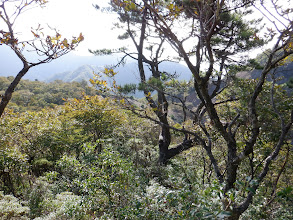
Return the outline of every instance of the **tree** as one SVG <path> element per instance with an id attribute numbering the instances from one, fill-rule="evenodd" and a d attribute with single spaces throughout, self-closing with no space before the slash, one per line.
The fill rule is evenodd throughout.
<path id="1" fill-rule="evenodd" d="M 102 152 L 102 144 L 103 140 L 107 139 L 112 137 L 114 130 L 121 125 L 123 121 L 123 117 L 122 113 L 118 111 L 115 103 L 107 98 L 103 98 L 99 96 L 84 96 L 81 100 L 74 99 L 66 103 L 65 107 L 68 117 L 73 121 L 75 121 L 75 129 L 79 131 L 77 133 L 81 134 L 85 137 L 81 142 L 77 144 L 76 150 L 78 156 L 80 149 L 77 148 L 82 146 L 82 141 L 87 142 L 95 143 L 97 152 Z"/>
<path id="2" fill-rule="evenodd" d="M 166 41 L 163 35 L 162 35 L 154 29 L 154 22 L 151 26 L 148 22 L 153 22 L 149 19 L 147 19 L 147 11 L 139 10 L 132 1 L 111 1 L 112 10 L 118 13 L 120 23 L 116 25 L 121 28 L 125 28 L 125 32 L 118 37 L 121 40 L 130 39 L 134 47 L 134 51 L 129 51 L 123 47 L 116 50 L 103 49 L 94 51 L 90 51 L 96 55 L 118 53 L 123 53 L 124 55 L 119 64 L 123 63 L 124 59 L 129 58 L 136 60 L 137 62 L 139 73 L 139 85 L 127 84 L 122 87 L 118 87 L 119 95 L 123 102 L 129 100 L 125 97 L 121 98 L 125 93 L 129 93 L 137 89 L 141 90 L 143 93 L 150 109 L 151 115 L 140 113 L 145 112 L 144 109 L 135 109 L 131 99 L 125 107 L 129 107 L 136 114 L 142 117 L 147 118 L 159 124 L 161 129 L 159 135 L 159 164 L 166 164 L 168 160 L 177 155 L 181 152 L 190 148 L 192 145 L 193 140 L 187 140 L 187 135 L 191 132 L 184 129 L 184 127 L 180 130 L 185 133 L 185 138 L 174 147 L 169 149 L 172 139 L 171 129 L 177 129 L 171 126 L 168 111 L 170 100 L 167 100 L 168 93 L 167 91 L 168 87 L 166 82 L 173 78 L 174 73 L 167 73 L 161 70 L 159 65 L 163 62 L 168 61 L 173 61 L 172 57 L 163 57 Z M 149 78 L 146 71 L 147 67 L 151 72 L 151 76 Z M 180 97 L 173 97 L 178 98 L 181 102 L 185 102 Z"/>
<path id="3" fill-rule="evenodd" d="M 240 215 L 247 209 L 252 202 L 256 191 L 264 180 L 270 170 L 270 166 L 284 148 L 284 145 L 289 144 L 288 137 L 293 121 L 293 109 L 291 105 L 276 98 L 276 90 L 274 81 L 270 86 L 270 90 L 267 90 L 267 76 L 274 73 L 278 67 L 293 53 L 292 24 L 292 8 L 282 8 L 279 1 L 224 1 L 202 0 L 198 1 L 178 0 L 162 1 L 140 0 L 111 0 L 114 10 L 120 15 L 120 21 L 126 24 L 127 33 L 123 36 L 129 36 L 135 46 L 136 52 L 132 53 L 122 50 L 125 54 L 137 60 L 141 83 L 146 85 L 143 90 L 147 100 L 157 119 L 143 111 L 132 108 L 134 112 L 155 121 L 161 125 L 161 131 L 159 145 L 160 161 L 163 165 L 172 157 L 180 152 L 193 146 L 201 147 L 206 153 L 214 170 L 215 177 L 223 186 L 223 210 L 229 211 L 228 219 L 239 219 Z M 185 134 L 185 140 L 175 148 L 169 149 L 171 140 L 170 129 L 177 130 L 168 123 L 168 93 L 162 85 L 162 74 L 158 68 L 158 59 L 162 52 L 162 46 L 166 41 L 187 65 L 193 77 L 193 86 L 200 103 L 191 109 L 185 105 L 184 99 L 177 98 L 182 105 L 184 117 L 188 110 L 191 114 L 194 125 L 189 128 L 182 126 L 181 132 Z M 260 78 L 254 82 L 249 82 L 251 87 L 245 91 L 235 89 L 223 99 L 218 99 L 222 93 L 229 90 L 237 80 L 235 76 L 235 70 L 246 64 L 243 54 L 269 41 L 263 40 L 259 29 L 255 27 L 261 20 L 246 20 L 246 16 L 252 13 L 251 9 L 257 10 L 274 25 L 264 35 L 264 39 L 274 40 L 274 45 L 262 70 Z M 248 161 L 252 161 L 249 166 L 252 171 L 250 177 L 243 181 L 247 188 L 239 198 L 229 197 L 230 193 L 238 189 L 236 183 L 241 179 L 242 172 Z M 154 34 L 158 40 L 152 45 L 156 45 L 153 59 L 146 59 L 145 44 Z M 148 83 L 144 73 L 144 64 L 149 65 L 155 83 Z M 275 122 L 269 127 L 264 112 L 269 111 Z M 221 106 L 229 105 L 231 110 L 228 118 L 221 111 Z M 255 158 L 254 153 L 261 150 L 266 145 L 266 153 L 262 153 L 262 157 Z M 153 100 L 149 87 L 156 90 L 158 98 Z M 223 153 L 224 158 L 216 154 L 220 148 Z M 268 10 L 268 3 L 272 6 L 274 12 Z M 261 99 L 265 95 L 267 99 Z M 277 134 L 271 135 L 277 130 Z M 243 92 L 247 93 L 244 98 Z"/>
<path id="4" fill-rule="evenodd" d="M 32 29 L 33 39 L 24 41 L 20 41 L 18 38 L 14 28 L 16 22 L 21 14 L 28 9 L 35 6 L 42 6 L 46 4 L 47 0 L 20 0 L 16 1 L 8 0 L 2 0 L 0 6 L 0 19 L 6 24 L 6 29 L 0 29 L 0 46 L 5 45 L 10 47 L 21 61 L 23 66 L 12 82 L 8 87 L 2 97 L 0 105 L 0 118 L 9 102 L 16 87 L 19 83 L 23 76 L 28 72 L 30 68 L 44 63 L 48 63 L 62 56 L 75 49 L 78 45 L 83 39 L 82 33 L 78 37 L 74 37 L 70 43 L 66 38 L 62 39 L 60 34 L 55 30 L 54 36 L 45 36 L 40 25 L 36 29 Z M 29 51 L 33 51 L 39 56 L 39 60 L 35 62 L 31 62 L 27 60 L 23 52 L 26 47 Z M 11 8 L 16 10 L 10 13 L 9 13 Z"/>

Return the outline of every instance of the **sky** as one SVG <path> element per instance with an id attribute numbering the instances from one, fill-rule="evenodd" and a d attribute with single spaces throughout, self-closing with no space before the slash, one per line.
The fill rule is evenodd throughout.
<path id="1" fill-rule="evenodd" d="M 112 13 L 102 12 L 94 8 L 92 4 L 97 4 L 102 7 L 106 7 L 109 0 L 48 0 L 46 6 L 42 8 L 38 7 L 28 10 L 21 15 L 16 23 L 15 30 L 23 37 L 27 36 L 32 37 L 31 31 L 31 27 L 36 28 L 40 23 L 43 28 L 49 26 L 58 30 L 62 36 L 69 39 L 73 36 L 79 36 L 79 32 L 84 35 L 85 39 L 78 47 L 74 53 L 81 55 L 90 55 L 87 49 L 100 49 L 108 47 L 112 48 L 119 47 L 119 42 L 117 39 L 118 32 L 111 29 L 115 20 L 116 15 Z"/>
<path id="2" fill-rule="evenodd" d="M 131 42 L 127 45 L 116 38 L 121 32 L 121 30 L 112 30 L 114 22 L 117 22 L 117 16 L 115 13 L 105 12 L 101 12 L 101 10 L 96 10 L 93 6 L 93 4 L 97 4 L 101 7 L 107 7 L 109 0 L 47 0 L 48 2 L 44 8 L 36 7 L 25 12 L 19 16 L 15 25 L 15 32 L 17 32 L 20 40 L 32 39 L 31 27 L 36 28 L 40 23 L 42 27 L 47 27 L 47 25 L 58 30 L 62 37 L 69 39 L 73 36 L 78 36 L 81 32 L 85 39 L 77 48 L 77 49 L 68 55 L 74 54 L 84 56 L 93 56 L 88 51 L 88 49 L 102 49 L 106 48 L 111 49 L 119 48 L 123 46 L 129 47 L 133 47 Z M 15 55 L 6 53 L 4 57 L 0 57 L 0 67 L 7 62 L 14 62 L 17 60 L 21 63 Z M 56 70 L 56 72 L 72 71 L 73 66 L 71 63 L 69 66 L 63 65 L 61 69 Z M 251 58 L 264 51 L 265 48 L 260 48 L 248 53 Z M 38 67 L 43 68 L 43 64 L 32 69 L 37 73 L 41 72 Z M 55 65 L 55 60 L 53 62 L 45 65 L 44 68 Z M 18 70 L 15 64 L 10 72 L 17 72 Z M 173 50 L 168 50 L 167 55 L 173 55 Z M 260 12 L 256 12 L 254 17 L 262 16 Z M 293 0 L 281 0 L 288 3 L 293 1 Z M 0 21 L 0 31 L 4 23 Z M 64 63 L 61 58 L 56 60 L 56 61 Z M 186 65 L 183 61 L 181 64 Z M 13 11 L 13 7 L 9 9 Z M 87 59 L 89 57 L 82 57 Z M 267 48 L 271 47 L 270 44 Z M 203 66 L 207 66 L 204 63 Z"/>
<path id="3" fill-rule="evenodd" d="M 32 28 L 37 28 L 39 24 L 43 27 L 45 36 L 49 35 L 53 36 L 55 32 L 49 29 L 48 26 L 54 28 L 65 38 L 70 39 L 74 36 L 78 37 L 81 32 L 84 37 L 84 41 L 80 43 L 76 49 L 68 54 L 58 59 L 46 64 L 40 65 L 30 69 L 28 75 L 38 76 L 40 72 L 46 72 L 58 73 L 75 70 L 79 64 L 79 66 L 92 63 L 95 58 L 87 49 L 96 49 L 111 48 L 115 49 L 121 47 L 121 42 L 116 38 L 119 34 L 117 30 L 111 30 L 116 19 L 117 15 L 113 13 L 107 13 L 94 9 L 93 4 L 97 4 L 101 7 L 107 7 L 109 0 L 47 0 L 48 2 L 43 8 L 39 7 L 34 7 L 22 13 L 15 22 L 14 33 L 17 33 L 17 38 L 21 41 L 29 40 L 33 39 Z M 0 48 L 0 74 L 10 75 L 14 75 L 19 71 L 22 66 L 21 62 L 11 50 L 7 47 L 2 45 Z M 37 57 L 35 52 L 26 54 L 26 58 L 30 61 L 35 61 Z M 76 57 L 71 55 L 84 56 L 74 63 L 67 62 L 69 58 Z M 110 63 L 104 56 L 103 58 L 97 58 L 97 64 L 101 65 L 101 62 L 105 62 L 105 65 Z M 0 19 L 0 29 L 7 30 L 6 24 Z M 7 5 L 11 6 L 7 8 L 8 12 L 14 12 L 15 8 L 9 3 Z M 14 65 L 8 65 L 12 63 Z M 61 62 L 63 65 L 59 65 Z"/>
<path id="4" fill-rule="evenodd" d="M 79 32 L 83 34 L 85 38 L 84 42 L 82 42 L 74 52 L 79 55 L 90 55 L 88 49 L 119 48 L 123 43 L 116 38 L 119 34 L 118 30 L 111 30 L 117 17 L 114 13 L 106 12 L 94 9 L 93 4 L 97 4 L 101 7 L 107 7 L 109 0 L 49 0 L 44 8 L 37 7 L 29 10 L 20 15 L 15 26 L 15 31 L 19 33 L 19 38 L 23 38 L 32 39 L 31 27 L 37 27 L 40 23 L 42 27 L 50 26 L 57 29 L 62 36 L 69 39 L 73 36 L 79 36 Z M 0 22 L 0 26 L 4 24 Z"/>

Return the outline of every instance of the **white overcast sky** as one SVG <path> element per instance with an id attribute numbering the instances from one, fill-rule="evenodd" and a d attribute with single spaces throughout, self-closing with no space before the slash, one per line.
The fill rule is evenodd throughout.
<path id="1" fill-rule="evenodd" d="M 115 21 L 115 14 L 107 13 L 103 13 L 99 10 L 96 10 L 93 6 L 94 3 L 104 7 L 108 6 L 108 0 L 48 0 L 48 2 L 44 8 L 34 8 L 21 14 L 14 29 L 24 36 L 28 34 L 32 37 L 31 31 L 31 27 L 37 27 L 40 23 L 43 27 L 47 27 L 47 24 L 61 32 L 63 37 L 70 38 L 73 36 L 78 36 L 81 31 L 86 39 L 79 46 L 76 53 L 84 55 L 88 55 L 88 49 L 98 49 L 109 47 L 119 47 L 119 40 L 117 40 L 117 32 L 111 30 L 113 22 Z"/>
<path id="2" fill-rule="evenodd" d="M 37 27 L 39 23 L 45 28 L 47 24 L 55 28 L 61 33 L 63 37 L 69 38 L 73 36 L 78 36 L 81 31 L 86 39 L 80 44 L 75 53 L 82 55 L 89 55 L 88 49 L 117 48 L 120 47 L 122 42 L 117 39 L 118 31 L 111 30 L 116 19 L 116 15 L 113 13 L 103 13 L 99 10 L 96 10 L 93 6 L 93 4 L 97 4 L 102 7 L 107 7 L 109 0 L 48 0 L 48 2 L 44 8 L 37 7 L 27 11 L 20 16 L 16 24 L 15 31 L 21 33 L 20 38 L 29 35 L 30 40 L 32 36 L 31 31 L 31 27 Z M 283 0 L 287 3 L 292 2 L 292 0 Z"/>

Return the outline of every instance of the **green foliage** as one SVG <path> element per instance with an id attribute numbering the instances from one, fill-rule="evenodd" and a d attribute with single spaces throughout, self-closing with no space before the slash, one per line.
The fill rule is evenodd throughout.
<path id="1" fill-rule="evenodd" d="M 91 97 L 85 96 L 80 100 L 75 99 L 70 101 L 63 107 L 57 107 L 53 110 L 44 110 L 40 112 L 12 113 L 1 119 L 1 171 L 5 170 L 13 183 L 11 187 L 1 179 L 1 189 L 8 193 L 14 192 L 18 195 L 23 195 L 25 206 L 13 206 L 13 215 L 24 218 L 49 219 L 88 219 L 92 218 L 107 219 L 223 219 L 231 213 L 222 210 L 223 192 L 223 186 L 216 182 L 212 182 L 203 168 L 204 159 L 200 150 L 192 150 L 178 157 L 165 167 L 156 165 L 157 155 L 155 148 L 157 141 L 156 137 L 152 134 L 157 132 L 158 127 L 129 113 L 118 110 L 114 101 L 100 97 Z M 268 196 L 264 184 L 255 194 L 254 203 L 243 216 L 243 219 L 259 219 L 273 217 L 277 219 L 290 219 L 293 215 L 290 211 L 292 199 L 292 188 L 287 186 L 283 177 L 279 182 L 285 189 L 277 191 L 277 198 L 270 207 L 264 207 L 263 202 Z M 255 157 L 261 160 L 271 148 L 271 143 L 275 140 L 274 135 L 278 130 L 268 134 L 267 128 L 275 123 L 276 116 L 270 107 L 265 105 L 269 96 L 271 84 L 267 84 L 257 106 L 262 112 L 260 119 L 262 130 L 261 140 L 257 146 Z M 222 92 L 222 100 L 240 93 L 239 100 L 220 106 L 223 110 L 221 115 L 222 119 L 233 118 L 237 113 L 236 109 L 246 112 L 247 98 L 256 81 L 240 80 L 234 82 L 234 86 Z M 249 165 L 240 171 L 241 177 L 234 189 L 228 195 L 229 201 L 241 201 L 241 197 L 252 190 L 251 185 L 255 181 L 248 177 Z M 282 90 L 282 86 L 277 86 L 275 91 L 277 107 L 280 112 L 287 111 L 292 108 L 290 100 Z M 184 91 L 188 91 L 189 87 L 187 82 L 173 82 Z M 245 130 L 243 130 L 243 139 L 239 138 L 238 148 L 242 147 L 245 140 Z M 219 158 L 223 156 L 219 149 L 215 155 Z M 28 179 L 39 177 L 30 185 Z M 221 137 L 217 141 L 221 147 Z M 289 170 L 285 175 L 289 178 Z M 243 118 L 243 124 L 247 119 Z M 268 119 L 271 123 L 267 124 Z"/>
<path id="2" fill-rule="evenodd" d="M 250 59 L 249 62 L 250 66 L 256 69 L 263 69 L 264 67 L 258 63 L 255 59 Z"/>
<path id="3" fill-rule="evenodd" d="M 249 99 L 258 80 L 253 80 L 235 79 L 230 87 L 225 90 L 219 99 L 219 101 L 228 99 L 232 97 L 237 101 L 230 103 L 224 104 L 219 107 L 223 120 L 227 121 L 232 120 L 239 112 L 242 116 L 241 120 L 242 126 L 239 128 L 244 130 L 242 131 L 246 133 L 246 127 L 248 115 L 248 105 Z M 266 82 L 264 86 L 263 91 L 258 100 L 256 104 L 257 109 L 259 113 L 259 126 L 261 127 L 261 131 L 259 146 L 265 147 L 270 145 L 276 141 L 280 133 L 279 116 L 273 108 L 271 102 L 272 82 Z M 293 108 L 292 99 L 287 93 L 283 85 L 274 85 L 274 101 L 276 106 L 276 110 L 283 115 L 289 116 L 288 112 Z M 243 132 L 243 136 L 238 139 L 240 142 L 245 143 L 245 135 Z M 261 152 L 265 152 L 264 148 Z M 287 120 L 289 118 L 284 118 Z"/>
<path id="4" fill-rule="evenodd" d="M 132 99 L 130 109 L 139 104 L 144 110 L 135 112 L 140 116 L 159 120 L 156 124 L 122 109 L 128 107 L 121 97 L 108 98 L 94 96 L 97 92 L 85 82 L 79 83 L 64 83 L 60 81 L 49 83 L 21 81 L 14 93 L 10 108 L 0 120 L 0 191 L 0 219 L 175 219 L 225 219 L 230 217 L 236 206 L 253 194 L 252 204 L 240 218 L 245 219 L 292 219 L 292 161 L 290 139 L 285 139 L 269 170 L 261 170 L 278 143 L 281 132 L 281 120 L 285 125 L 290 119 L 290 112 L 293 108 L 292 99 L 282 85 L 265 82 L 256 100 L 256 109 L 251 107 L 258 80 L 237 79 L 234 75 L 241 70 L 262 69 L 272 51 L 267 51 L 254 59 L 243 61 L 241 66 L 236 62 L 243 53 L 260 46 L 268 41 L 258 37 L 260 20 L 245 20 L 253 12 L 241 4 L 249 6 L 250 1 L 197 1 L 183 0 L 154 1 L 112 0 L 112 10 L 118 13 L 120 23 L 115 26 L 125 25 L 128 29 L 117 38 L 122 40 L 130 38 L 135 44 L 136 52 L 127 52 L 127 48 L 95 50 L 90 52 L 97 55 L 108 55 L 121 52 L 138 60 L 141 79 L 141 84 L 127 84 L 118 88 L 114 79 L 116 72 L 111 68 L 105 68 L 102 72 L 111 79 L 112 86 L 98 74 L 91 82 L 94 86 L 112 97 L 117 88 L 121 95 L 135 93 L 136 89 L 143 90 L 147 100 L 141 104 Z M 194 77 L 191 81 L 178 81 L 175 76 L 159 70 L 159 61 L 172 59 L 164 51 L 170 46 L 178 51 L 178 58 L 183 58 Z M 165 135 L 162 142 L 182 143 L 182 139 L 194 138 L 194 149 L 185 148 L 165 166 L 157 165 L 158 133 Z M 291 50 L 292 44 L 289 28 L 279 39 L 281 50 L 274 55 L 273 61 Z M 56 33 L 56 37 L 47 37 L 49 45 L 63 49 L 70 47 L 66 39 L 61 41 L 61 35 Z M 9 85 L 14 77 L 0 77 L 0 95 Z M 279 67 L 293 58 L 289 56 L 275 65 Z M 11 36 L 0 32 L 5 38 L 2 43 L 8 44 Z M 143 69 L 149 67 L 152 72 L 151 77 L 145 75 Z M 71 43 L 76 44 L 84 39 L 81 35 Z M 217 83 L 216 79 L 227 79 L 225 85 Z M 179 129 L 189 130 L 190 134 L 183 136 Z M 174 128 L 171 141 L 168 128 Z M 150 103 L 157 103 L 151 108 L 144 108 Z M 37 33 L 32 32 L 36 39 L 41 38 Z M 266 179 L 258 178 L 265 173 Z M 250 142 L 253 150 L 248 152 Z M 292 88 L 292 79 L 287 85 Z M 185 31 L 177 28 L 178 23 Z M 165 47 L 165 42 L 170 42 L 169 46 Z M 272 38 L 275 33 L 269 30 Z"/>
<path id="5" fill-rule="evenodd" d="M 13 219 L 25 220 L 28 219 L 28 215 L 30 211 L 29 207 L 26 206 L 21 204 L 21 201 L 17 198 L 11 195 L 4 195 L 3 192 L 0 191 L 0 218 L 4 220 Z"/>
<path id="6" fill-rule="evenodd" d="M 243 162 L 245 166 L 239 170 L 239 179 L 233 190 L 224 195 L 223 186 L 213 179 L 214 174 L 206 156 L 199 148 L 192 149 L 176 157 L 165 167 L 157 166 L 157 138 L 154 134 L 158 132 L 159 126 L 120 109 L 115 101 L 97 96 L 83 96 L 83 98 L 70 100 L 65 105 L 37 112 L 11 113 L 1 119 L 0 159 L 1 187 L 5 194 L 13 193 L 21 199 L 7 203 L 7 199 L 15 197 L 0 196 L 4 201 L 5 207 L 10 207 L 7 212 L 19 219 L 96 219 L 223 219 L 231 214 L 228 210 L 223 212 L 223 199 L 228 206 L 234 201 L 240 202 L 250 192 L 254 193 L 254 204 L 243 214 L 243 219 L 289 219 L 293 216 L 292 209 L 292 190 L 290 186 L 291 170 L 285 170 L 278 183 L 281 188 L 276 190 L 276 198 L 267 208 L 263 201 L 267 201 L 270 193 L 266 184 L 272 184 L 268 178 L 256 192 L 251 186 L 259 183 L 250 176 L 249 160 Z M 217 101 L 223 101 L 231 97 L 238 98 L 233 102 L 227 102 L 219 106 L 221 120 L 232 120 L 240 110 L 243 116 L 240 128 L 242 132 L 237 145 L 241 150 L 244 146 L 247 126 L 247 99 L 257 81 L 236 79 L 231 87 L 225 89 Z M 255 149 L 254 160 L 262 160 L 270 151 L 278 133 L 277 115 L 266 103 L 270 100 L 271 83 L 267 83 L 257 105 L 260 115 L 261 134 Z M 275 86 L 276 109 L 281 112 L 289 111 L 293 105 L 282 86 Z M 191 91 L 190 82 L 180 82 L 173 79 L 164 83 L 165 88 L 182 96 Z M 221 137 L 217 135 L 217 146 L 213 149 L 218 160 L 226 158 L 221 149 L 223 145 Z M 276 174 L 286 153 L 283 149 L 273 168 L 272 179 Z M 193 127 L 192 122 L 185 122 L 185 127 Z M 211 127 L 206 127 L 210 133 L 215 132 Z M 183 138 L 179 133 L 173 138 Z M 173 126 L 180 128 L 182 125 L 178 123 Z M 2 176 L 4 170 L 7 176 Z"/>
<path id="7" fill-rule="evenodd" d="M 291 89 L 293 89 L 293 78 L 290 78 L 287 83 L 287 86 Z"/>
<path id="8" fill-rule="evenodd" d="M 34 184 L 30 190 L 30 191 L 28 194 L 28 204 L 30 208 L 30 216 L 31 218 L 35 218 L 42 215 L 44 212 L 45 214 L 45 206 L 46 200 L 51 199 L 49 198 L 53 196 L 52 195 L 48 187 L 49 185 L 48 183 L 41 180 L 37 180 Z"/>
<path id="9" fill-rule="evenodd" d="M 215 35 L 212 39 L 212 44 L 216 47 L 218 51 L 217 53 L 219 57 L 228 54 L 230 55 L 249 50 L 256 47 L 264 45 L 265 41 L 257 36 L 257 34 L 259 31 L 255 26 L 261 21 L 255 20 L 246 21 L 244 16 L 248 16 L 253 12 L 250 10 L 245 10 L 242 12 L 238 11 L 221 13 L 220 17 L 222 24 L 219 34 Z M 234 45 L 233 49 L 226 50 L 225 47 L 228 45 Z"/>
<path id="10" fill-rule="evenodd" d="M 109 49 L 103 49 L 99 50 L 94 50 L 96 51 L 89 50 L 90 53 L 97 55 L 109 55 L 113 54 L 113 51 Z"/>
<path id="11" fill-rule="evenodd" d="M 35 218 L 35 220 L 44 220 L 65 219 L 83 220 L 91 218 L 90 217 L 90 216 L 85 213 L 81 205 L 82 204 L 82 200 L 80 196 L 74 195 L 73 193 L 69 192 L 62 192 L 64 193 L 57 194 L 54 199 L 47 201 L 46 202 L 46 206 L 45 210 L 47 210 L 47 214 L 45 214 L 40 217 Z"/>
<path id="12" fill-rule="evenodd" d="M 39 178 L 33 186 L 30 193 L 28 195 L 29 204 L 30 208 L 30 218 L 41 220 L 50 219 L 88 219 L 88 216 L 83 209 L 81 205 L 82 201 L 81 197 L 74 194 L 70 192 L 63 192 L 59 194 L 54 195 L 50 189 L 52 185 L 46 182 L 44 178 Z"/>
<path id="13" fill-rule="evenodd" d="M 273 203 L 269 206 L 265 206 L 267 205 L 263 202 L 268 199 L 266 196 L 259 194 L 253 204 L 253 206 L 248 209 L 243 215 L 242 219 L 247 220 L 251 219 L 253 215 L 253 219 L 259 220 L 264 219 L 268 219 L 287 220 L 292 219 L 293 214 L 292 207 L 292 193 L 291 196 L 291 201 L 286 201 L 286 199 L 282 198 L 281 194 L 285 193 L 287 198 L 287 195 L 291 194 L 290 193 L 290 188 L 292 189 L 291 185 L 290 187 L 285 188 L 278 193 L 276 200 L 277 201 Z M 265 190 L 266 186 L 261 186 L 260 191 L 261 191 Z"/>
<path id="14" fill-rule="evenodd" d="M 77 82 L 67 83 L 57 80 L 51 83 L 47 83 L 39 81 L 22 80 L 19 84 L 14 93 L 11 102 L 9 106 L 16 111 L 22 112 L 30 110 L 36 111 L 46 107 L 53 107 L 57 105 L 62 105 L 69 99 L 75 98 L 80 99 L 85 95 L 93 95 L 98 94 L 94 88 L 88 86 L 86 82 Z M 14 78 L 15 77 L 0 77 L 0 94 L 4 94 L 5 89 L 6 89 Z"/>
<path id="15" fill-rule="evenodd" d="M 61 146 L 57 145 L 53 142 L 47 142 L 47 138 L 54 138 L 53 133 L 57 131 L 62 131 L 62 122 L 58 118 L 61 113 L 61 109 L 57 109 L 49 111 L 45 110 L 38 112 L 27 112 L 23 114 L 16 113 L 11 115 L 3 120 L 1 124 L 1 129 L 7 132 L 3 132 L 2 140 L 7 141 L 8 146 L 13 149 L 16 149 L 26 155 L 30 163 L 37 159 L 46 158 L 49 160 L 55 160 L 58 155 L 62 154 Z M 13 132 L 8 130 L 13 129 Z M 8 123 L 5 123 L 6 119 Z M 65 150 L 64 146 L 62 150 Z"/>
<path id="16" fill-rule="evenodd" d="M 287 187 L 278 192 L 277 195 L 279 198 L 283 198 L 289 201 L 293 201 L 293 190 L 292 186 L 288 186 L 290 187 Z"/>
<path id="17" fill-rule="evenodd" d="M 53 164 L 50 160 L 49 162 L 46 158 L 41 158 L 39 159 L 38 159 L 33 162 L 32 171 L 38 176 L 39 176 L 44 173 L 51 170 L 53 168 Z"/>
<path id="18" fill-rule="evenodd" d="M 115 128 L 119 126 L 123 121 L 123 115 L 117 110 L 118 106 L 112 100 L 103 98 L 99 96 L 87 97 L 89 96 L 85 96 L 79 100 L 75 99 L 67 103 L 65 107 L 67 114 L 71 119 L 76 120 L 76 128 L 80 128 L 80 131 L 86 133 L 88 136 L 88 141 L 96 141 L 103 138 L 109 138 L 113 132 Z"/>
<path id="19" fill-rule="evenodd" d="M 137 89 L 137 85 L 135 84 L 126 84 L 122 86 L 119 86 L 118 91 L 124 94 L 135 93 L 136 89 Z"/>
<path id="20" fill-rule="evenodd" d="M 0 189 L 7 193 L 16 193 L 15 191 L 21 192 L 17 187 L 26 187 L 19 181 L 29 176 L 27 172 L 33 172 L 34 175 L 39 176 L 48 171 L 54 170 L 55 162 L 61 158 L 67 152 L 79 156 L 83 143 L 87 141 L 97 141 L 98 139 L 109 138 L 114 129 L 121 125 L 123 118 L 121 114 L 116 111 L 111 103 L 98 97 L 92 97 L 90 102 L 89 97 L 86 97 L 82 100 L 73 100 L 63 107 L 57 107 L 53 110 L 43 110 L 39 112 L 11 113 L 5 117 L 1 118 L 0 125 L 0 135 L 1 139 L 0 146 L 0 169 L 1 173 L 0 178 Z M 97 150 L 101 148 L 101 144 L 98 145 Z"/>
<path id="21" fill-rule="evenodd" d="M 257 63 L 259 63 L 262 67 L 266 63 L 269 57 L 269 54 L 273 51 L 270 49 L 265 50 L 263 53 L 258 54 L 255 59 Z M 283 61 L 278 64 L 280 65 L 287 64 L 293 61 L 293 56 L 292 54 L 288 56 L 283 60 Z M 284 50 L 283 50 L 281 51 L 280 51 L 276 54 L 275 55 L 273 58 L 273 60 L 275 60 L 279 58 L 283 55 L 284 55 Z"/>
<path id="22" fill-rule="evenodd" d="M 6 194 L 11 193 L 17 194 L 15 184 L 20 183 L 23 177 L 22 174 L 25 173 L 28 169 L 27 159 L 25 154 L 18 148 L 17 142 L 19 141 L 14 134 L 16 135 L 18 131 L 15 127 L 11 126 L 11 122 L 15 119 L 13 115 L 11 118 L 5 118 L 0 121 L 0 167 L 0 190 Z"/>
<path id="23" fill-rule="evenodd" d="M 161 90 L 161 92 L 164 88 L 164 85 L 162 80 L 160 78 L 150 77 L 146 83 L 139 83 L 138 88 L 138 90 L 143 91 L 147 91 L 152 92 L 156 90 Z M 166 74 L 163 74 L 163 79 L 165 80 L 167 79 Z"/>
<path id="24" fill-rule="evenodd" d="M 95 213 L 96 216 L 101 216 L 104 212 L 111 213 L 111 210 L 115 215 L 115 207 L 124 207 L 133 197 L 133 187 L 137 187 L 136 181 L 134 175 L 134 170 L 132 164 L 125 159 L 122 158 L 120 154 L 109 147 L 103 146 L 104 150 L 100 154 L 95 154 L 95 146 L 90 145 L 84 145 L 79 160 L 73 157 L 65 156 L 58 161 L 57 166 L 60 171 L 61 176 L 52 184 L 57 184 L 54 188 L 59 191 L 71 191 L 82 197 L 84 209 L 91 213 Z"/>

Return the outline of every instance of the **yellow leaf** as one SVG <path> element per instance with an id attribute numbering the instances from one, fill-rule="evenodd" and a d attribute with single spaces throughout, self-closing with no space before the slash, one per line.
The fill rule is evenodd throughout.
<path id="1" fill-rule="evenodd" d="M 84 40 L 84 38 L 81 32 L 77 40 L 80 42 Z"/>
<path id="2" fill-rule="evenodd" d="M 95 81 L 92 79 L 88 80 L 91 82 L 89 83 L 95 84 Z"/>
<path id="3" fill-rule="evenodd" d="M 56 40 L 58 40 L 62 37 L 61 36 L 58 32 L 56 35 Z"/>
<path id="4" fill-rule="evenodd" d="M 69 46 L 67 39 L 65 38 L 62 42 L 62 43 L 67 49 Z"/>

